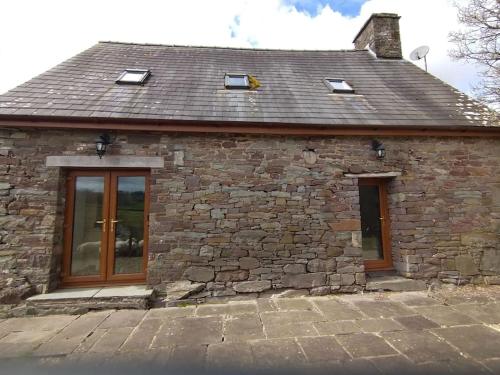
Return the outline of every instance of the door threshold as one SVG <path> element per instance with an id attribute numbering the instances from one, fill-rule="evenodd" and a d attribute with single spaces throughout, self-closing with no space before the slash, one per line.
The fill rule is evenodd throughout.
<path id="1" fill-rule="evenodd" d="M 116 298 L 120 297 L 131 298 L 147 298 L 151 297 L 153 293 L 153 289 L 147 289 L 147 285 L 130 285 L 126 286 L 108 286 L 104 287 L 100 286 L 95 287 L 75 288 L 65 287 L 49 293 L 35 295 L 27 299 L 28 302 L 39 301 L 77 300 L 80 299 L 91 299 L 98 300 L 102 298 Z"/>

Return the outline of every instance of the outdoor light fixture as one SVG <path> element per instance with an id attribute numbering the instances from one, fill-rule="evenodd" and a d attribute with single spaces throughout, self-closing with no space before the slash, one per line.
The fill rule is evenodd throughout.
<path id="1" fill-rule="evenodd" d="M 383 159 L 385 156 L 385 148 L 382 143 L 377 140 L 373 140 L 372 143 L 372 148 L 375 152 L 376 150 L 377 158 L 379 159 Z"/>
<path id="2" fill-rule="evenodd" d="M 108 134 L 103 134 L 99 136 L 99 137 L 96 141 L 96 153 L 101 160 L 102 156 L 106 153 L 107 146 L 112 143 L 111 142 L 110 137 Z"/>

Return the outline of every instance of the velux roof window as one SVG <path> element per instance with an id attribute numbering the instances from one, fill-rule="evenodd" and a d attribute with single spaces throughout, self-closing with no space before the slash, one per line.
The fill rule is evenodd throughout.
<path id="1" fill-rule="evenodd" d="M 145 69 L 126 69 L 118 78 L 115 83 L 122 84 L 136 84 L 138 85 L 143 84 L 150 75 L 151 74 L 149 70 Z"/>
<path id="2" fill-rule="evenodd" d="M 354 93 L 354 89 L 346 81 L 342 79 L 338 79 L 326 78 L 325 81 L 326 84 L 333 93 Z"/>
<path id="3" fill-rule="evenodd" d="M 247 74 L 237 74 L 227 73 L 225 76 L 225 88 L 228 89 L 249 89 L 250 85 L 249 78 Z"/>

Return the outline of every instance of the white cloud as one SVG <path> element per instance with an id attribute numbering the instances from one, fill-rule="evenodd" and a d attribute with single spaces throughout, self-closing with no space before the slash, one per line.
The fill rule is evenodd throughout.
<path id="1" fill-rule="evenodd" d="M 109 40 L 173 44 L 234 46 L 247 47 L 306 49 L 351 49 L 352 38 L 372 12 L 393 12 L 402 15 L 400 22 L 403 48 L 406 59 L 413 48 L 423 44 L 429 45 L 431 50 L 428 56 L 429 70 L 444 81 L 464 91 L 469 91 L 469 84 L 477 79 L 477 67 L 452 62 L 446 52 L 452 47 L 447 40 L 448 32 L 458 27 L 454 8 L 449 0 L 369 0 L 363 5 L 359 17 L 346 17 L 327 6 L 322 8 L 314 18 L 279 0 L 179 0 L 175 1 L 137 0 L 43 0 L 3 0 L 0 9 L 0 93 L 8 90 L 89 47 L 100 40 Z"/>

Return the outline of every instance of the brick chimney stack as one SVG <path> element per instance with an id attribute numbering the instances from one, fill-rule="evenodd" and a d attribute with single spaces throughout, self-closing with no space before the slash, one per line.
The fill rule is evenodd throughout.
<path id="1" fill-rule="evenodd" d="M 402 53 L 399 26 L 399 15 L 391 13 L 375 13 L 366 21 L 364 25 L 358 33 L 353 42 L 356 49 L 365 49 L 369 47 L 376 55 L 379 58 L 383 58 L 402 59 Z"/>

